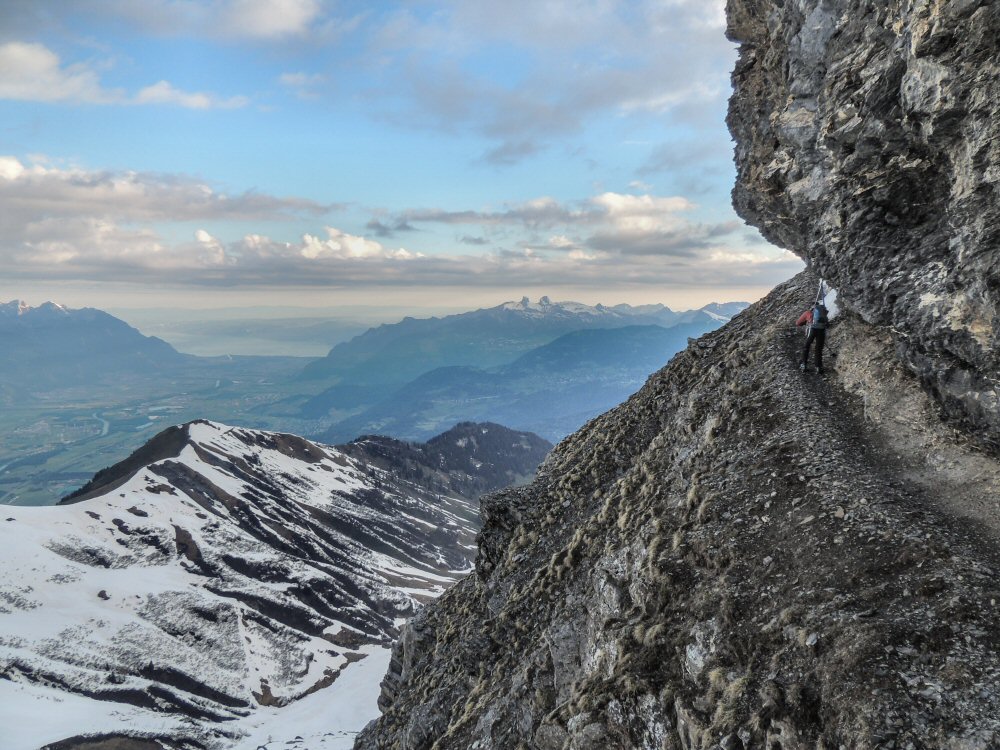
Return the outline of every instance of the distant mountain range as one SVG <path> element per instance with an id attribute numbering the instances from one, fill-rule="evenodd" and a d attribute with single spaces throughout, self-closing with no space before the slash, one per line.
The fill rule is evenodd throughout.
<path id="1" fill-rule="evenodd" d="M 166 366 L 179 366 L 189 359 L 161 339 L 144 335 L 118 318 L 93 308 L 70 309 L 52 302 L 32 307 L 18 300 L 0 305 L 0 346 L 4 350 L 0 362 L 0 377 L 10 381 L 25 379 L 37 386 L 45 383 L 71 380 L 78 385 L 116 377 L 123 373 L 147 372 Z"/>
<path id="2" fill-rule="evenodd" d="M 487 421 L 533 431 L 558 441 L 588 419 L 625 398 L 692 338 L 718 326 L 744 307 L 743 303 L 714 304 L 680 313 L 661 305 L 587 305 L 543 299 L 533 302 L 528 299 L 442 318 L 413 319 L 373 328 L 337 346 L 319 361 L 284 357 L 200 357 L 186 354 L 98 309 L 73 310 L 50 302 L 33 308 L 19 301 L 0 305 L 0 491 L 0 503 L 49 504 L 110 459 L 136 449 L 164 423 L 206 418 L 344 442 L 366 433 L 421 441 L 461 421 Z"/>
<path id="3" fill-rule="evenodd" d="M 420 604 L 438 595 L 472 566 L 479 494 L 531 476 L 551 445 L 538 438 L 491 425 L 463 424 L 423 446 L 370 437 L 336 449 L 287 434 L 244 429 L 203 421 L 168 428 L 127 459 L 104 470 L 60 507 L 6 507 L 0 526 L 0 672 L 0 702 L 6 713 L 3 748 L 28 750 L 87 734 L 94 747 L 256 747 L 307 733 L 306 716 L 321 716 L 326 728 L 358 729 L 378 712 L 374 700 L 400 623 Z M 144 738 L 148 744 L 115 744 L 123 737 Z"/>
<path id="4" fill-rule="evenodd" d="M 676 312 L 661 304 L 634 307 L 624 304 L 612 306 L 591 306 L 574 302 L 551 302 L 547 296 L 534 303 L 526 297 L 520 301 L 453 315 L 420 319 L 408 317 L 397 323 L 378 326 L 333 348 L 326 357 L 308 364 L 302 373 L 305 379 L 336 379 L 342 383 L 361 384 L 375 389 L 402 385 L 416 377 L 439 367 L 466 366 L 489 368 L 510 363 L 518 357 L 567 333 L 587 329 L 602 329 L 649 325 L 665 327 L 701 321 L 724 322 L 746 307 L 746 303 L 710 304 L 698 310 Z"/>
<path id="5" fill-rule="evenodd" d="M 374 432 L 412 439 L 424 439 L 458 420 L 491 421 L 534 432 L 556 442 L 594 416 L 619 403 L 640 387 L 649 375 L 687 346 L 688 341 L 720 326 L 716 319 L 703 318 L 668 328 L 657 326 L 630 326 L 622 328 L 573 331 L 524 354 L 510 364 L 488 369 L 458 366 L 437 368 L 420 376 L 367 409 L 332 426 L 320 438 L 333 443 L 363 432 Z M 349 385 L 328 390 L 317 402 L 349 393 Z"/>
<path id="6" fill-rule="evenodd" d="M 363 432 L 375 432 L 408 439 L 423 439 L 460 420 L 487 420 L 534 432 L 557 441 L 597 414 L 622 401 L 693 338 L 719 327 L 748 306 L 741 302 L 711 304 L 697 310 L 676 312 L 661 304 L 640 306 L 590 306 L 573 302 L 552 302 L 546 296 L 534 303 L 528 299 L 442 318 L 412 319 L 378 327 L 333 348 L 327 357 L 308 364 L 303 377 L 334 378 L 338 382 L 300 404 L 299 418 L 334 424 L 317 435 L 327 441 L 343 441 Z"/>

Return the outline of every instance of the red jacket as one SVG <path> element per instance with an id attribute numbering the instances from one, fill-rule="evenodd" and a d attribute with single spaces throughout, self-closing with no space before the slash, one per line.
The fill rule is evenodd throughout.
<path id="1" fill-rule="evenodd" d="M 812 309 L 809 309 L 800 316 L 796 322 L 796 326 L 811 325 L 812 321 Z"/>

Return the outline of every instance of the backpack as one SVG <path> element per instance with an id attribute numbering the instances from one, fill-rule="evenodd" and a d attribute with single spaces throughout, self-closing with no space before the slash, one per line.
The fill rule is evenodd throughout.
<path id="1" fill-rule="evenodd" d="M 811 328 L 816 329 L 826 329 L 828 324 L 828 313 L 827 309 L 824 305 L 820 304 L 814 307 L 812 313 L 812 319 Z"/>

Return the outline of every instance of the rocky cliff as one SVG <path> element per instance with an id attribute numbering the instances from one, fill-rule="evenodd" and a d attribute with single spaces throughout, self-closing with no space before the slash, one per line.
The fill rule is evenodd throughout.
<path id="1" fill-rule="evenodd" d="M 840 291 L 842 299 L 868 322 L 894 329 L 893 339 L 911 369 L 929 386 L 950 417 L 971 427 L 987 442 L 1000 445 L 1000 251 L 1000 4 L 984 0 L 729 0 L 729 36 L 741 44 L 728 123 L 735 137 L 739 177 L 734 193 L 735 208 L 770 240 L 797 253 Z"/>
<path id="2" fill-rule="evenodd" d="M 476 571 L 423 611 L 404 630 L 382 689 L 383 716 L 358 738 L 358 750 L 425 749 L 769 748 L 994 748 L 1000 746 L 1000 631 L 997 621 L 1000 517 L 1000 407 L 997 395 L 998 210 L 997 205 L 1000 5 L 979 0 L 880 2 L 865 0 L 729 0 L 730 36 L 742 43 L 729 121 L 737 142 L 736 207 L 771 240 L 807 258 L 811 268 L 675 358 L 626 403 L 596 419 L 555 449 L 532 485 L 486 498 Z M 801 335 L 790 325 L 814 293 L 818 273 L 838 288 L 844 312 L 832 327 L 833 375 L 825 380 L 796 369 Z"/>
<path id="3" fill-rule="evenodd" d="M 756 748 L 989 747 L 1000 739 L 1000 629 L 996 621 L 998 564 L 992 536 L 1000 526 L 997 499 L 1000 465 L 936 417 L 936 406 L 887 351 L 887 334 L 851 314 L 838 320 L 831 337 L 843 342 L 831 381 L 800 375 L 795 360 L 802 338 L 790 325 L 816 280 L 805 274 L 781 287 L 725 328 L 704 337 L 651 379 L 639 393 L 559 445 L 532 485 L 487 498 L 476 572 L 418 615 L 399 641 L 382 693 L 383 717 L 364 732 L 357 748 Z"/>

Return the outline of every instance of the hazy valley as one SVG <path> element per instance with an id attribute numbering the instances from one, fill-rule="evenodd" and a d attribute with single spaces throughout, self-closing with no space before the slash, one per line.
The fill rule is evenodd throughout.
<path id="1" fill-rule="evenodd" d="M 0 368 L 0 430 L 0 503 L 50 505 L 88 479 L 95 471 L 121 459 L 166 425 L 202 418 L 344 442 L 371 432 L 409 439 L 425 439 L 461 421 L 492 421 L 538 432 L 555 441 L 636 389 L 649 373 L 686 345 L 686 338 L 716 327 L 741 304 L 677 314 L 661 306 L 598 309 L 581 305 L 533 304 L 525 308 L 516 303 L 487 310 L 380 326 L 334 347 L 326 358 L 250 356 L 200 357 L 181 353 L 163 340 L 146 336 L 117 318 L 96 310 L 69 310 L 56 305 L 29 306 L 14 301 L 2 307 L 0 338 L 8 354 Z M 648 328 L 623 339 L 600 337 L 599 331 L 653 321 L 677 328 Z M 259 326 L 225 322 L 227 336 L 240 329 L 259 336 Z M 268 329 L 277 337 L 281 321 L 272 321 Z M 449 367 L 460 368 L 457 381 Z"/>

